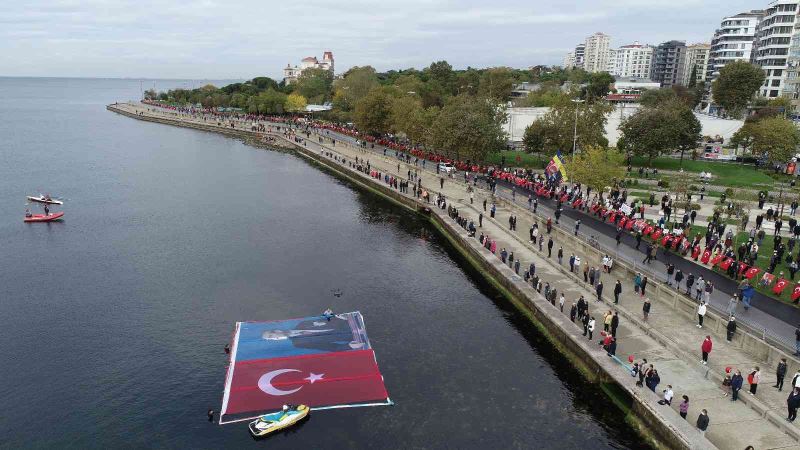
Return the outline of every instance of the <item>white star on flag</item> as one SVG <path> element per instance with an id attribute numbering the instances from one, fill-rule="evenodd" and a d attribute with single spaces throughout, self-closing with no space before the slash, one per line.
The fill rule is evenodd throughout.
<path id="1" fill-rule="evenodd" d="M 304 378 L 304 379 L 309 381 L 310 384 L 312 384 L 316 381 L 323 379 L 324 373 L 322 374 L 316 374 L 312 372 L 311 372 L 309 377 Z"/>

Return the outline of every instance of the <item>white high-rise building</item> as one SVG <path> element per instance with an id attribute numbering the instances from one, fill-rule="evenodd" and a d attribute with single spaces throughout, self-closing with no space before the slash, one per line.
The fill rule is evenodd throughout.
<path id="1" fill-rule="evenodd" d="M 686 47 L 684 59 L 684 64 L 682 68 L 681 79 L 681 84 L 688 87 L 691 83 L 691 76 L 694 71 L 695 75 L 695 83 L 704 84 L 707 74 L 707 67 L 711 45 L 707 44 L 694 44 Z"/>
<path id="2" fill-rule="evenodd" d="M 759 93 L 762 97 L 775 98 L 783 95 L 787 74 L 789 50 L 792 38 L 795 32 L 794 27 L 798 22 L 797 17 L 799 0 L 773 0 L 769 4 L 759 25 L 755 39 L 754 55 L 752 61 L 763 69 L 765 74 L 765 81 Z"/>
<path id="3" fill-rule="evenodd" d="M 751 61 L 757 27 L 764 14 L 763 10 L 754 10 L 721 19 L 720 28 L 716 30 L 712 39 L 707 68 L 706 79 L 711 82 L 719 76 L 719 71 L 727 64 L 734 61 Z"/>
<path id="4" fill-rule="evenodd" d="M 568 52 L 564 58 L 563 63 L 563 68 L 566 69 L 570 69 L 575 67 L 575 53 L 573 52 Z"/>
<path id="5" fill-rule="evenodd" d="M 609 49 L 608 54 L 608 60 L 607 65 L 605 71 L 613 75 L 616 70 L 616 54 L 617 50 L 615 49 Z"/>
<path id="6" fill-rule="evenodd" d="M 611 37 L 605 34 L 598 32 L 586 38 L 585 46 L 584 69 L 589 73 L 606 71 L 608 67 L 608 63 L 610 43 Z"/>
<path id="7" fill-rule="evenodd" d="M 613 51 L 614 58 L 614 62 L 608 64 L 614 69 L 609 71 L 612 75 L 624 77 L 632 77 L 646 79 L 650 79 L 652 58 L 653 54 L 653 47 L 649 45 L 643 45 L 638 42 L 632 44 L 623 46 Z"/>

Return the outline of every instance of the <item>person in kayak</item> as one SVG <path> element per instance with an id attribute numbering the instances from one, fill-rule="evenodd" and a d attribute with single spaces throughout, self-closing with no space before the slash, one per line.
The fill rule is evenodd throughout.
<path id="1" fill-rule="evenodd" d="M 45 204 L 44 206 L 45 216 L 49 216 L 49 207 Z"/>
<path id="2" fill-rule="evenodd" d="M 29 209 L 26 209 L 25 216 L 27 218 L 33 217 L 32 216 L 32 214 Z"/>

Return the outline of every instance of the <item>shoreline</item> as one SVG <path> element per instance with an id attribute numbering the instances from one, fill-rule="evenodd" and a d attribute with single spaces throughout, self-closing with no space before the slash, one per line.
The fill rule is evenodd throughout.
<path id="1" fill-rule="evenodd" d="M 689 423 L 684 421 L 667 420 L 663 413 L 665 407 L 656 406 L 657 396 L 647 391 L 634 388 L 630 374 L 621 366 L 609 359 L 602 357 L 580 334 L 572 322 L 562 315 L 552 314 L 552 305 L 527 284 L 508 267 L 481 246 L 440 209 L 430 210 L 427 204 L 408 197 L 388 187 L 382 182 L 314 152 L 307 148 L 275 134 L 277 142 L 268 144 L 261 142 L 249 131 L 229 129 L 168 118 L 137 114 L 109 105 L 106 109 L 136 119 L 224 134 L 245 139 L 247 143 L 260 148 L 264 147 L 291 150 L 365 189 L 411 210 L 425 213 L 433 225 L 481 276 L 527 317 L 559 353 L 563 354 L 591 383 L 596 383 L 615 405 L 625 412 L 627 422 L 655 448 L 717 448 Z M 331 149 L 323 147 L 324 151 L 338 153 L 336 148 Z M 569 277 L 565 271 L 560 276 Z"/>

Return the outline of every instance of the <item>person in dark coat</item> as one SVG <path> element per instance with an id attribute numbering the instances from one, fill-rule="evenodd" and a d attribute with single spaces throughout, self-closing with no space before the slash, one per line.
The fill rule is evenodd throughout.
<path id="1" fill-rule="evenodd" d="M 797 415 L 798 408 L 800 408 L 800 389 L 794 387 L 787 400 L 788 415 L 787 419 L 789 422 L 793 422 L 796 419 Z"/>
<path id="2" fill-rule="evenodd" d="M 696 424 L 699 430 L 705 433 L 710 422 L 708 414 L 706 409 L 703 409 L 701 413 L 698 417 Z"/>
<path id="3" fill-rule="evenodd" d="M 577 314 L 577 306 L 574 302 L 570 310 L 570 318 L 572 322 L 574 322 Z"/>
<path id="4" fill-rule="evenodd" d="M 612 336 L 611 340 L 607 347 L 607 355 L 610 357 L 614 356 L 616 351 L 617 346 L 616 339 Z"/>
<path id="5" fill-rule="evenodd" d="M 602 301 L 602 298 L 603 284 L 601 280 L 596 286 L 597 301 Z"/>
<path id="6" fill-rule="evenodd" d="M 617 280 L 614 289 L 614 303 L 617 304 L 619 303 L 619 295 L 621 294 L 622 290 L 622 285 L 620 280 Z"/>
<path id="7" fill-rule="evenodd" d="M 784 383 L 784 379 L 787 371 L 787 362 L 786 358 L 781 358 L 781 360 L 778 364 L 776 371 L 776 378 L 777 376 L 776 384 L 774 387 L 781 391 Z"/>
<path id="8" fill-rule="evenodd" d="M 727 325 L 727 339 L 729 342 L 732 341 L 732 337 L 733 337 L 737 327 L 737 324 L 734 316 L 731 316 Z"/>
<path id="9" fill-rule="evenodd" d="M 739 370 L 737 370 L 731 379 L 731 390 L 732 394 L 731 397 L 731 401 L 738 401 L 738 392 L 742 389 L 744 380 Z"/>
<path id="10" fill-rule="evenodd" d="M 612 337 L 616 338 L 616 332 L 619 325 L 619 319 L 618 312 L 615 311 L 611 320 L 611 333 Z"/>

